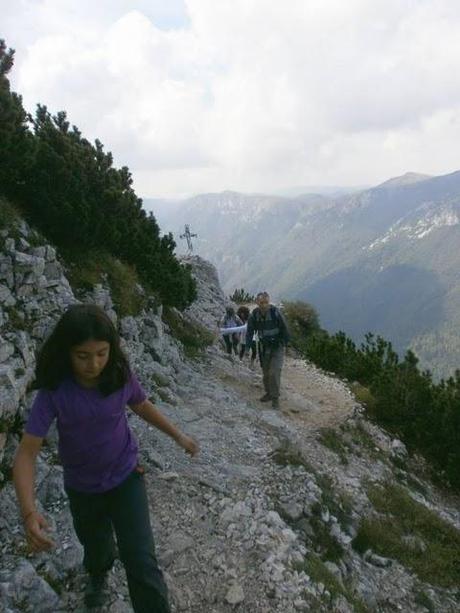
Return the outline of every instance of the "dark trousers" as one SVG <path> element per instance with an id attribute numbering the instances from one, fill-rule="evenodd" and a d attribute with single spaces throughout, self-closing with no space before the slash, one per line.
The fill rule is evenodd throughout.
<path id="1" fill-rule="evenodd" d="M 267 394 L 274 400 L 278 400 L 280 393 L 280 382 L 281 374 L 284 358 L 284 346 L 280 345 L 276 346 L 272 346 L 267 344 L 263 344 L 262 349 L 262 359 L 263 381 L 265 392 Z"/>
<path id="2" fill-rule="evenodd" d="M 251 348 L 251 359 L 253 362 L 256 358 L 257 353 L 256 342 L 252 341 L 250 348 Z M 240 354 L 239 356 L 241 360 L 244 356 L 246 351 L 246 345 L 243 343 L 241 346 L 240 350 Z"/>
<path id="3" fill-rule="evenodd" d="M 115 555 L 114 531 L 116 536 L 119 556 L 126 570 L 129 591 L 133 608 L 136 613 L 170 613 L 167 589 L 162 573 L 158 566 L 150 521 L 147 497 L 143 475 L 135 470 L 118 486 L 106 492 L 98 494 L 88 494 L 66 488 L 76 534 L 84 549 L 84 566 L 88 573 L 94 575 L 102 574 L 111 568 Z"/>
<path id="4" fill-rule="evenodd" d="M 223 335 L 224 340 L 226 347 L 227 353 L 230 354 L 232 353 L 232 347 L 235 354 L 239 353 L 238 352 L 238 346 L 239 338 L 237 333 L 233 333 L 235 334 L 229 334 Z"/>

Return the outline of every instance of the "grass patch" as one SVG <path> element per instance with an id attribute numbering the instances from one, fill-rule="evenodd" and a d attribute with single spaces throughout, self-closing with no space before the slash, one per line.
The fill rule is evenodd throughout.
<path id="1" fill-rule="evenodd" d="M 412 473 L 403 470 L 396 470 L 394 473 L 395 479 L 400 483 L 405 486 L 412 491 L 417 492 L 424 496 L 427 496 L 428 490 L 426 486 L 420 481 L 410 474 Z"/>
<path id="2" fill-rule="evenodd" d="M 19 209 L 12 204 L 4 198 L 0 196 L 0 229 L 8 229 L 14 226 L 20 219 L 20 214 Z"/>
<path id="3" fill-rule="evenodd" d="M 279 448 L 268 455 L 278 465 L 283 467 L 290 466 L 301 466 L 305 468 L 308 473 L 315 474 L 315 471 L 311 464 L 304 458 L 298 449 L 288 442 L 283 442 Z"/>
<path id="4" fill-rule="evenodd" d="M 314 532 L 313 545 L 316 552 L 321 559 L 333 562 L 337 562 L 340 561 L 344 554 L 344 550 L 342 546 L 330 532 L 329 527 L 323 522 L 321 517 L 322 513 L 322 507 L 318 502 L 312 506 L 312 515 L 310 519 L 310 524 Z"/>
<path id="5" fill-rule="evenodd" d="M 105 283 L 109 285 L 114 306 L 119 316 L 138 315 L 146 305 L 146 297 L 140 286 L 137 273 L 132 267 L 124 263 L 105 252 L 94 251 L 83 254 L 72 252 L 62 253 L 68 265 L 68 277 L 71 285 L 77 295 L 82 292 L 89 291 L 98 283 Z"/>
<path id="6" fill-rule="evenodd" d="M 422 590 L 415 592 L 414 598 L 414 602 L 419 605 L 423 607 L 429 611 L 429 613 L 436 613 L 436 609 L 435 605 L 432 600 L 427 593 Z"/>
<path id="7" fill-rule="evenodd" d="M 378 448 L 372 437 L 369 433 L 360 422 L 357 422 L 352 429 L 349 430 L 352 442 L 355 444 L 365 448 L 367 450 L 372 453 L 376 452 Z M 380 449 L 377 451 L 380 452 Z"/>
<path id="8" fill-rule="evenodd" d="M 26 330 L 28 327 L 23 314 L 19 311 L 14 307 L 6 307 L 4 309 L 8 316 L 8 328 L 14 330 Z"/>
<path id="9" fill-rule="evenodd" d="M 356 613 L 369 613 L 369 609 L 360 598 L 356 596 L 350 588 L 345 585 L 329 570 L 318 556 L 314 555 L 310 555 L 304 562 L 303 569 L 311 578 L 315 583 L 322 583 L 331 595 L 331 600 L 335 600 L 339 596 L 344 596 L 352 606 Z"/>
<path id="10" fill-rule="evenodd" d="M 344 548 L 336 538 L 330 533 L 330 527 L 323 520 L 323 514 L 327 511 L 336 518 L 343 530 L 347 530 L 351 522 L 351 516 L 352 510 L 351 499 L 345 495 L 339 493 L 335 493 L 332 479 L 327 475 L 322 475 L 316 474 L 316 481 L 321 490 L 321 498 L 319 502 L 313 504 L 311 508 L 312 515 L 310 519 L 310 523 L 314 533 L 313 544 L 315 550 L 323 560 L 327 560 L 333 562 L 337 562 L 344 556 Z"/>
<path id="11" fill-rule="evenodd" d="M 340 580 L 329 570 L 318 556 L 311 555 L 305 560 L 304 571 L 312 578 L 315 583 L 322 583 L 334 598 L 343 593 L 344 589 Z"/>
<path id="12" fill-rule="evenodd" d="M 59 595 L 61 595 L 64 587 L 61 580 L 49 572 L 46 568 L 37 568 L 37 574 Z"/>
<path id="13" fill-rule="evenodd" d="M 323 445 L 327 447 L 338 455 L 341 461 L 344 465 L 348 464 L 347 452 L 347 448 L 342 439 L 338 431 L 333 428 L 323 428 L 320 430 L 319 439 L 318 439 Z"/>
<path id="14" fill-rule="evenodd" d="M 354 455 L 361 457 L 365 456 L 374 460 L 387 461 L 384 451 L 377 445 L 372 436 L 366 429 L 361 421 L 353 422 L 346 424 L 342 427 L 345 443 L 349 445 Z"/>
<path id="15" fill-rule="evenodd" d="M 33 229 L 31 229 L 31 230 L 27 237 L 27 241 L 30 245 L 32 247 L 38 247 L 43 246 L 47 244 L 47 242 L 43 236 L 37 231 Z"/>
<path id="16" fill-rule="evenodd" d="M 334 562 L 338 561 L 343 557 L 344 549 L 338 541 L 330 532 L 329 526 L 324 523 L 322 516 L 326 509 L 337 519 L 342 529 L 346 531 L 351 523 L 352 509 L 351 497 L 335 491 L 333 480 L 327 475 L 318 473 L 310 463 L 306 460 L 295 446 L 286 441 L 276 450 L 269 455 L 275 463 L 281 466 L 303 466 L 308 473 L 313 475 L 318 486 L 321 490 L 321 496 L 320 501 L 312 505 L 309 521 L 314 533 L 312 544 L 318 554 L 322 559 Z"/>
<path id="17" fill-rule="evenodd" d="M 175 309 L 167 307 L 163 312 L 163 320 L 167 323 L 171 330 L 172 335 L 183 344 L 185 353 L 189 357 L 196 357 L 208 346 L 214 342 L 214 335 L 205 327 L 197 323 L 193 323 L 183 317 L 180 312 Z"/>
<path id="18" fill-rule="evenodd" d="M 360 554 L 370 549 L 383 556 L 395 559 L 417 574 L 421 581 L 448 588 L 457 587 L 460 583 L 460 532 L 421 504 L 413 500 L 405 490 L 397 485 L 387 484 L 381 486 L 371 485 L 368 489 L 368 496 L 379 515 L 363 519 L 352 545 Z M 425 545 L 425 549 L 408 547 L 404 540 L 407 536 L 419 538 Z"/>
<path id="19" fill-rule="evenodd" d="M 353 382 L 349 387 L 358 402 L 364 406 L 371 411 L 375 408 L 376 402 L 374 397 L 368 388 L 357 382 Z"/>
<path id="20" fill-rule="evenodd" d="M 321 497 L 321 504 L 329 509 L 330 513 L 336 517 L 343 530 L 347 530 L 351 524 L 352 518 L 352 511 L 353 509 L 351 496 L 340 492 L 336 492 L 332 479 L 326 475 L 317 475 L 316 480 L 322 492 Z"/>

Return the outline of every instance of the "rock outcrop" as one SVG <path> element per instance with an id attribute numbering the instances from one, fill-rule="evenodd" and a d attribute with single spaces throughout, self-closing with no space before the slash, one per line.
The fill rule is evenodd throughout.
<path id="1" fill-rule="evenodd" d="M 458 611 L 457 587 L 431 582 L 396 556 L 384 555 L 371 544 L 363 550 L 355 546 L 362 520 L 376 513 L 369 492 L 372 487 L 400 487 L 414 502 L 442 517 L 454 530 L 460 528 L 460 514 L 454 500 L 443 499 L 431 484 L 411 472 L 412 461 L 403 444 L 368 421 L 344 383 L 291 356 L 286 359 L 281 411 L 268 410 L 256 401 L 261 389 L 260 372 L 224 353 L 218 344 L 210 346 L 198 359 L 187 359 L 179 342 L 170 336 L 162 321 L 160 307 L 151 307 L 138 316 L 116 320 L 133 368 L 164 414 L 201 443 L 201 454 L 191 461 L 172 441 L 131 414 L 129 422 L 139 441 L 149 495 L 158 555 L 169 585 L 173 610 L 198 613 L 328 611 L 343 613 L 355 611 Z M 57 546 L 51 553 L 27 554 L 9 471 L 19 436 L 18 425 L 25 417 L 32 398 L 26 389 L 33 375 L 34 351 L 65 307 L 76 300 L 53 247 L 37 244 L 37 237 L 24 223 L 11 235 L 3 235 L 0 257 L 0 450 L 3 481 L 0 492 L 0 611 L 81 612 L 83 577 L 81 569 L 81 550 L 73 531 L 56 448 L 56 433 L 52 431 L 37 463 L 37 502 L 49 520 Z M 190 321 L 203 323 L 213 332 L 226 302 L 213 267 L 197 256 L 188 259 L 198 282 L 198 299 L 185 315 Z M 131 612 L 123 568 L 117 561 L 110 578 L 111 612 Z M 107 288 L 97 287 L 89 298 L 98 302 L 116 318 Z M 407 548 L 423 552 L 430 545 L 416 534 L 405 534 Z"/>
<path id="2" fill-rule="evenodd" d="M 197 300 L 186 310 L 185 314 L 189 319 L 207 327 L 211 330 L 214 330 L 225 312 L 225 306 L 229 303 L 229 299 L 226 298 L 221 288 L 216 269 L 212 264 L 198 256 L 192 255 L 180 257 L 182 262 L 191 266 L 193 270 L 197 288 Z"/>

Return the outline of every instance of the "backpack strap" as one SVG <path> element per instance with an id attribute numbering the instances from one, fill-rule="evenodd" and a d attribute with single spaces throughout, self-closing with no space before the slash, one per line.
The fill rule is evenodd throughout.
<path id="1" fill-rule="evenodd" d="M 280 315 L 278 309 L 274 305 L 270 305 L 270 313 L 271 319 L 275 320 L 278 325 L 280 322 Z M 258 329 L 262 320 L 261 312 L 259 307 L 258 307 L 253 311 L 254 319 L 256 324 L 255 329 Z"/>

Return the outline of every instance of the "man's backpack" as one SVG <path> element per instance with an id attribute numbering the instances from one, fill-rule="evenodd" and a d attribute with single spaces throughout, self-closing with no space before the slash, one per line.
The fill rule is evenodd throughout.
<path id="1" fill-rule="evenodd" d="M 254 318 L 255 330 L 260 330 L 260 325 L 263 321 L 261 312 L 259 307 L 253 312 Z M 278 309 L 274 305 L 270 305 L 270 318 L 274 320 L 279 326 L 280 322 L 280 317 Z"/>

